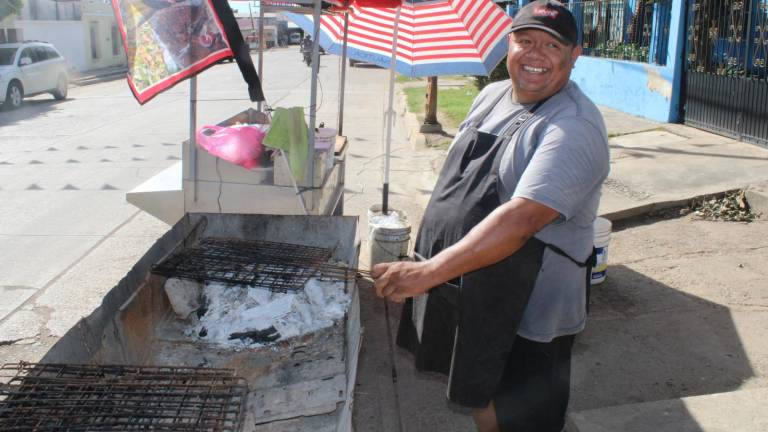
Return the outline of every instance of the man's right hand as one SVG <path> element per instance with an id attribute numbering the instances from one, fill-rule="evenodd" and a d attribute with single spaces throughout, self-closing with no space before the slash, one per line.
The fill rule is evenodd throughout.
<path id="1" fill-rule="evenodd" d="M 377 296 L 382 297 L 395 302 L 402 302 L 407 298 L 416 296 L 424 293 L 441 282 L 436 277 L 430 261 L 414 262 L 406 261 L 386 263 L 378 264 L 373 267 L 371 274 L 373 278 Z"/>

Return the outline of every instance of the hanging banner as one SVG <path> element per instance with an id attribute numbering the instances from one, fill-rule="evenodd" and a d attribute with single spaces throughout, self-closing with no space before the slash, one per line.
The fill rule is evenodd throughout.
<path id="1" fill-rule="evenodd" d="M 214 8 L 211 0 L 111 0 L 123 39 L 128 62 L 128 83 L 138 102 L 144 104 L 163 91 L 215 64 L 220 60 L 234 56 L 224 28 Z"/>

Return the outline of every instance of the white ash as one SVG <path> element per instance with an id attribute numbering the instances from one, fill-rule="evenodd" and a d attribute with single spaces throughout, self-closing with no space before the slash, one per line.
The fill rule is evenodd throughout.
<path id="1" fill-rule="evenodd" d="M 369 221 L 370 225 L 377 228 L 403 228 L 407 226 L 406 220 L 401 216 L 399 212 L 395 211 L 391 211 L 386 214 L 379 213 L 372 215 Z"/>
<path id="2" fill-rule="evenodd" d="M 189 327 L 188 336 L 198 338 L 209 343 L 233 347 L 247 347 L 266 345 L 247 339 L 229 339 L 231 334 L 257 330 L 263 330 L 273 326 L 280 335 L 278 341 L 305 334 L 330 326 L 344 317 L 351 300 L 350 295 L 345 292 L 345 282 L 334 280 L 330 281 L 313 278 L 308 281 L 303 290 L 285 293 L 274 293 L 267 289 L 250 287 L 239 285 L 233 286 L 217 282 L 207 282 L 203 290 L 203 295 L 207 302 L 207 311 Z"/>

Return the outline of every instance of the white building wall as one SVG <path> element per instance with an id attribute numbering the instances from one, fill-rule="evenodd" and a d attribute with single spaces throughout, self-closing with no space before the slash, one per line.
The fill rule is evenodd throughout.
<path id="1" fill-rule="evenodd" d="M 110 4 L 101 0 L 92 0 L 69 2 L 57 2 L 50 0 L 27 0 L 21 15 L 23 19 L 15 21 L 14 26 L 21 28 L 24 40 L 42 40 L 54 44 L 76 71 L 82 72 L 94 69 L 116 66 L 123 66 L 127 64 L 122 41 L 116 26 L 116 20 Z M 57 3 L 61 4 L 57 10 Z"/>
<path id="2" fill-rule="evenodd" d="M 22 28 L 25 40 L 39 40 L 48 42 L 54 45 L 74 68 L 79 71 L 83 71 L 89 69 L 89 65 L 88 58 L 91 54 L 86 51 L 86 45 L 84 42 L 87 36 L 84 31 L 85 27 L 81 21 L 17 21 L 16 25 Z"/>
<path id="3" fill-rule="evenodd" d="M 82 18 L 85 43 L 89 69 L 95 69 L 107 67 L 127 65 L 123 42 L 117 27 L 117 22 L 112 7 L 107 3 L 101 3 L 92 1 L 83 4 L 83 14 Z"/>

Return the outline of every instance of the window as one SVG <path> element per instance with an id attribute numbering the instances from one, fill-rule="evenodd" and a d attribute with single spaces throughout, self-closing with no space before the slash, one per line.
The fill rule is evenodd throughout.
<path id="1" fill-rule="evenodd" d="M 7 29 L 0 29 L 0 43 L 9 43 L 18 42 L 21 38 L 21 33 L 20 29 L 15 29 L 9 28 Z"/>
<path id="2" fill-rule="evenodd" d="M 21 30 L 19 29 L 7 29 L 6 31 L 7 37 L 7 41 L 10 42 L 18 42 L 22 40 L 21 34 Z"/>
<path id="3" fill-rule="evenodd" d="M 59 53 L 53 49 L 49 47 L 45 47 L 45 50 L 47 54 L 47 58 L 49 59 L 53 59 L 58 58 L 60 57 Z"/>
<path id="4" fill-rule="evenodd" d="M 0 48 L 0 66 L 12 65 L 18 48 Z"/>
<path id="5" fill-rule="evenodd" d="M 36 58 L 37 56 L 37 61 L 44 61 L 49 59 L 48 54 L 45 48 L 46 47 L 38 46 L 33 48 Z"/>
<path id="6" fill-rule="evenodd" d="M 98 35 L 99 34 L 98 29 L 98 22 L 89 22 L 90 34 L 90 41 L 91 55 L 92 59 L 96 60 L 100 58 L 99 40 Z"/>
<path id="7" fill-rule="evenodd" d="M 32 63 L 34 63 L 38 61 L 37 57 L 33 48 L 25 48 L 22 52 L 19 61 L 25 57 L 29 57 L 32 61 Z"/>
<path id="8" fill-rule="evenodd" d="M 113 56 L 116 56 L 120 54 L 120 47 L 121 37 L 119 33 L 117 25 L 112 25 L 111 29 L 111 33 L 112 49 Z"/>

